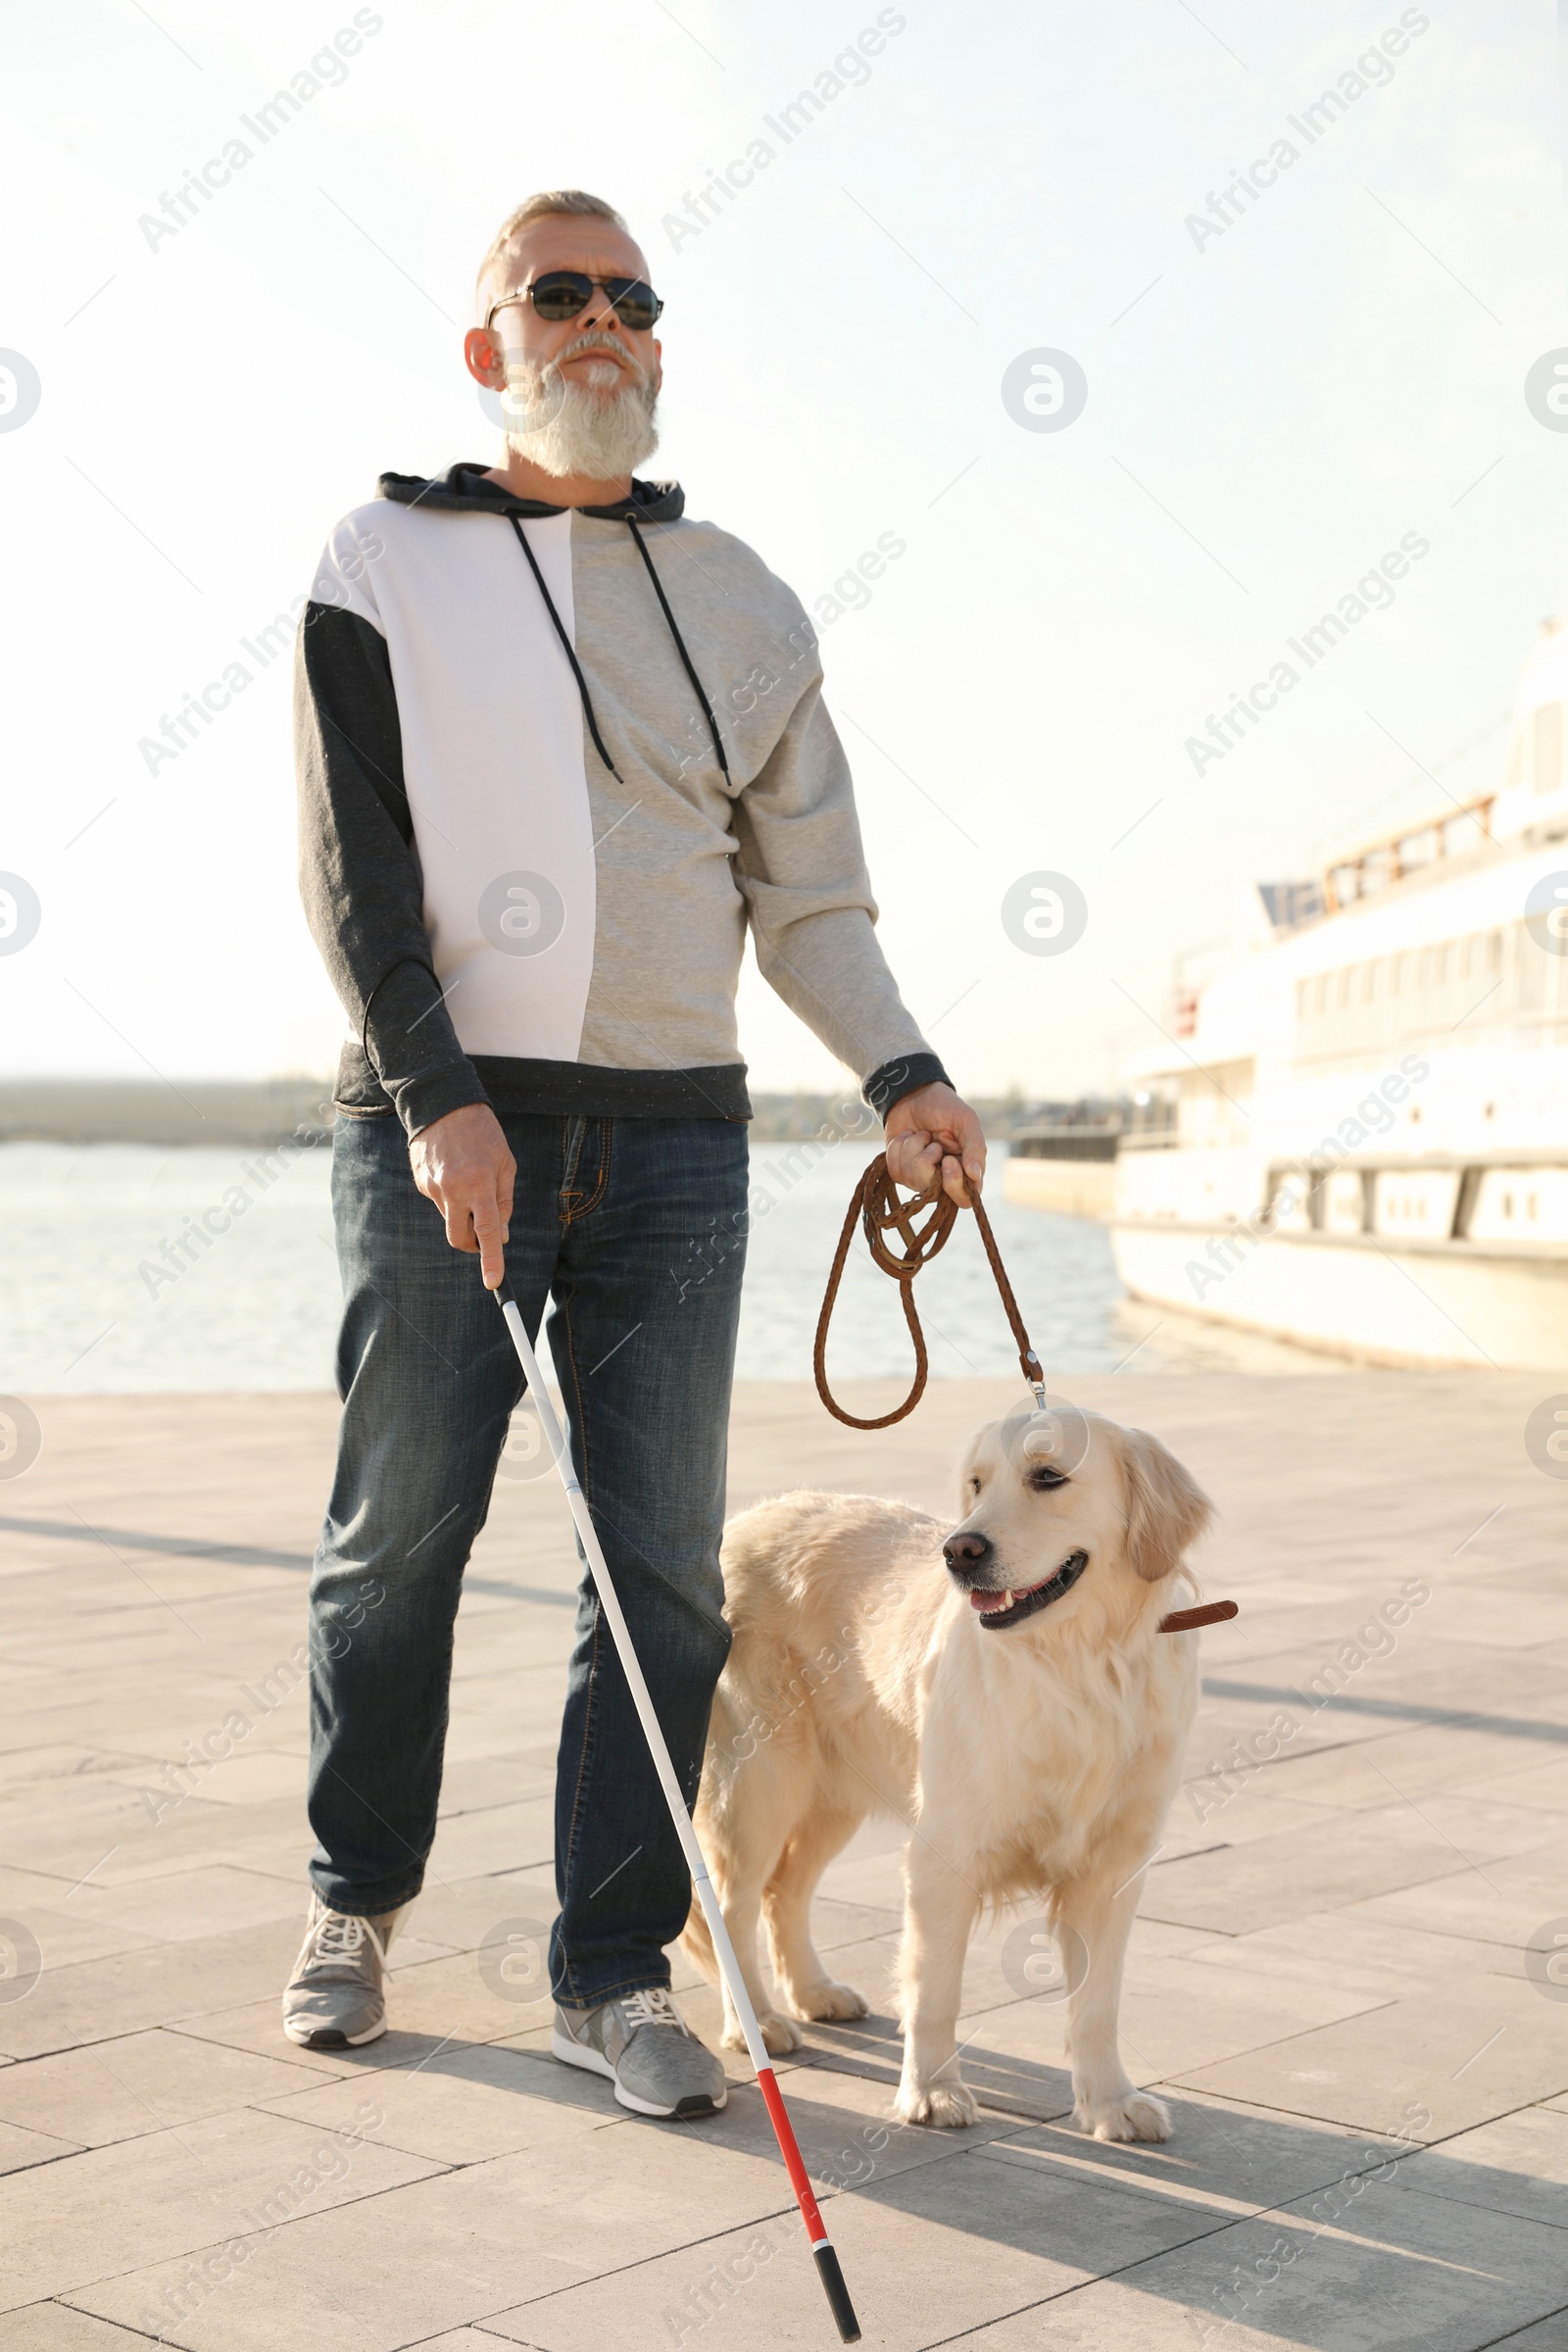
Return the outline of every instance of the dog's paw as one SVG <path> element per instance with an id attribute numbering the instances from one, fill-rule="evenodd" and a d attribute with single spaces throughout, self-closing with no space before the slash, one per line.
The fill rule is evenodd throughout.
<path id="1" fill-rule="evenodd" d="M 1173 2127 L 1169 2111 L 1160 2099 L 1130 2087 L 1126 2092 L 1113 2097 L 1090 2102 L 1080 2100 L 1073 2111 L 1079 2127 L 1100 2140 L 1161 2142 L 1171 2138 Z"/>
<path id="2" fill-rule="evenodd" d="M 826 1979 L 794 1994 L 792 2004 L 799 2016 L 815 2021 L 843 2020 L 863 2017 L 869 2014 L 867 2001 L 851 1985 Z"/>
<path id="3" fill-rule="evenodd" d="M 977 2123 L 979 2115 L 978 2103 L 969 2088 L 958 2080 L 939 2080 L 920 2086 L 902 2082 L 894 2106 L 896 2118 L 906 2124 L 938 2128 L 964 2128 Z"/>
<path id="4" fill-rule="evenodd" d="M 783 2055 L 803 2047 L 804 2036 L 800 2027 L 795 2021 L 774 2011 L 760 2011 L 758 2020 L 764 2044 L 770 2055 Z M 727 2046 L 745 2048 L 745 2042 L 737 2025 L 733 2042 L 726 2036 Z"/>

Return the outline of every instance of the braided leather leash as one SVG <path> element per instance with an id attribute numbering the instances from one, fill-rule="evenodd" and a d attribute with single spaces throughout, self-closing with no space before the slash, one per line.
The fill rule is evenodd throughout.
<path id="1" fill-rule="evenodd" d="M 813 1368 L 817 1392 L 826 1408 L 843 1423 L 861 1430 L 885 1429 L 907 1417 L 919 1400 L 928 1380 L 928 1354 L 912 1295 L 913 1277 L 946 1246 L 958 1214 L 957 1205 L 944 1193 L 901 1200 L 884 1153 L 870 1161 L 852 1196 L 825 1291 L 815 1336 Z M 874 1263 L 899 1282 L 902 1304 L 915 1350 L 915 1378 L 906 1398 L 894 1411 L 873 1419 L 859 1419 L 841 1408 L 829 1390 L 825 1362 L 828 1331 L 858 1214 Z M 1021 1371 L 1044 1410 L 1044 1375 L 1025 1329 L 985 1210 L 976 1196 L 973 1212 L 1018 1349 Z M 895 1250 L 884 1237 L 896 1233 L 903 1239 L 903 1251 Z"/>
<path id="2" fill-rule="evenodd" d="M 815 1333 L 813 1370 L 817 1393 L 826 1409 L 844 1424 L 864 1431 L 879 1430 L 900 1423 L 913 1411 L 928 1382 L 928 1354 L 913 1298 L 914 1276 L 944 1249 L 958 1215 L 957 1205 L 944 1193 L 902 1200 L 883 1153 L 869 1163 L 852 1195 L 830 1271 Z M 915 1351 L 914 1379 L 906 1399 L 890 1413 L 864 1420 L 846 1411 L 831 1395 L 826 1372 L 826 1350 L 829 1329 L 858 1216 L 874 1263 L 898 1282 L 903 1309 Z M 986 1212 L 977 1195 L 970 1205 L 1018 1350 L 1020 1368 L 1041 1411 L 1046 1411 L 1044 1373 L 1022 1319 Z M 1159 1632 L 1175 1633 L 1234 1618 L 1239 1604 L 1227 1599 L 1171 1612 L 1160 1620 Z M 903 1250 L 892 1247 L 888 1237 L 898 1235 Z"/>

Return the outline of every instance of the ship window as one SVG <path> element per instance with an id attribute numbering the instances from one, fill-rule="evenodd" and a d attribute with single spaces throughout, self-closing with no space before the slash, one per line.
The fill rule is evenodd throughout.
<path id="1" fill-rule="evenodd" d="M 1493 972 L 1499 972 L 1502 966 L 1503 955 L 1503 938 L 1500 930 L 1494 930 L 1487 936 L 1487 968 Z"/>
<path id="2" fill-rule="evenodd" d="M 1363 1003 L 1370 1003 L 1376 1000 L 1382 992 L 1384 969 L 1382 958 L 1371 960 L 1363 967 L 1361 996 Z"/>
<path id="3" fill-rule="evenodd" d="M 1459 976 L 1467 981 L 1479 968 L 1479 960 L 1483 943 L 1478 935 L 1466 938 L 1459 946 Z"/>
<path id="4" fill-rule="evenodd" d="M 1513 958 L 1514 983 L 1513 992 L 1516 1008 L 1526 1011 L 1536 1011 L 1544 1006 L 1548 958 L 1537 947 L 1524 923 L 1513 925 L 1517 937 Z"/>
<path id="5" fill-rule="evenodd" d="M 1324 973 L 1317 976 L 1315 995 L 1315 1009 L 1320 1013 L 1326 1010 L 1328 1004 L 1331 974 Z"/>
<path id="6" fill-rule="evenodd" d="M 1450 956 L 1453 952 L 1453 943 L 1445 942 L 1433 949 L 1434 970 L 1433 976 L 1437 985 L 1445 985 L 1448 981 L 1450 968 Z"/>
<path id="7" fill-rule="evenodd" d="M 1392 997 L 1401 995 L 1404 982 L 1407 959 L 1405 955 L 1399 954 L 1391 956 L 1389 966 L 1389 992 Z"/>
<path id="8" fill-rule="evenodd" d="M 1562 780 L 1562 705 L 1556 701 L 1540 706 L 1534 715 L 1534 781 L 1537 792 L 1551 792 L 1557 790 Z"/>
<path id="9" fill-rule="evenodd" d="M 1297 1018 L 1304 1017 L 1308 1009 L 1309 984 L 1307 980 L 1301 979 L 1297 982 L 1295 996 Z"/>
<path id="10" fill-rule="evenodd" d="M 1350 1003 L 1354 967 L 1344 967 L 1338 974 L 1337 1002 L 1339 1006 L 1343 1008 Z"/>
<path id="11" fill-rule="evenodd" d="M 1429 948 L 1424 948 L 1419 952 L 1417 973 L 1417 985 L 1420 990 L 1424 991 L 1431 985 L 1433 965 L 1433 951 Z"/>

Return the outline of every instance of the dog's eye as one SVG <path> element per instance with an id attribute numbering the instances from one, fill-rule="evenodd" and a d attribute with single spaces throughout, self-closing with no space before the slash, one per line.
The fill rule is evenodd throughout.
<path id="1" fill-rule="evenodd" d="M 1027 1483 L 1032 1490 L 1038 1492 L 1049 1492 L 1069 1483 L 1066 1475 L 1051 1466 L 1041 1466 L 1032 1469 L 1028 1475 Z"/>

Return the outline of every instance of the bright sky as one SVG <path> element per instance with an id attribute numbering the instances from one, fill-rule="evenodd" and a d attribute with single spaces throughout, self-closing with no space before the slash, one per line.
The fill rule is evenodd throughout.
<path id="1" fill-rule="evenodd" d="M 174 1075 L 329 1068 L 344 1025 L 297 908 L 287 671 L 240 649 L 305 590 L 327 528 L 388 469 L 430 472 L 497 450 L 460 357 L 474 264 L 503 215 L 537 186 L 586 185 L 626 213 L 666 302 L 664 443 L 649 470 L 683 481 L 690 510 L 748 538 L 811 608 L 885 534 L 906 542 L 861 605 L 822 629 L 829 698 L 852 757 L 889 959 L 960 1087 L 1065 1093 L 1106 1084 L 1166 1012 L 1175 957 L 1225 938 L 1239 883 L 1313 871 L 1326 852 L 1497 779 L 1504 714 L 1539 619 L 1563 602 L 1562 497 L 1568 441 L 1526 409 L 1527 369 L 1568 337 L 1558 33 L 1550 0 L 1488 10 L 1294 0 L 1027 0 L 1027 4 L 603 0 L 547 10 L 464 0 L 276 0 L 269 10 L 108 0 L 44 11 L 12 4 L 3 145 L 8 251 L 0 344 L 37 371 L 37 412 L 0 436 L 7 694 L 0 862 L 38 894 L 38 935 L 0 962 L 0 1069 Z M 834 1083 L 837 1065 L 749 973 L 742 1037 L 759 1087 Z M 1042 870 L 1077 883 L 1088 926 L 1065 955 L 1023 954 L 1003 927 L 1008 888 Z M 1064 430 L 1026 430 L 1003 403 L 1006 370 L 1042 349 L 1068 353 L 1088 381 L 1085 409 Z M 1428 549 L 1312 670 L 1286 649 L 1410 534 Z M 199 742 L 150 775 L 137 742 L 238 659 L 256 675 Z M 1300 676 L 1246 739 L 1197 773 L 1186 742 L 1283 660 Z M 155 247 L 138 221 L 238 137 L 251 158 Z M 349 55 L 265 144 L 244 123 L 347 30 Z M 774 150 L 749 185 L 694 231 L 685 202 L 760 138 Z M 824 75 L 846 84 L 787 143 L 766 123 Z M 1257 191 L 1216 234 L 1206 208 L 1246 170 Z M 1361 81 L 1337 121 L 1302 109 Z"/>

